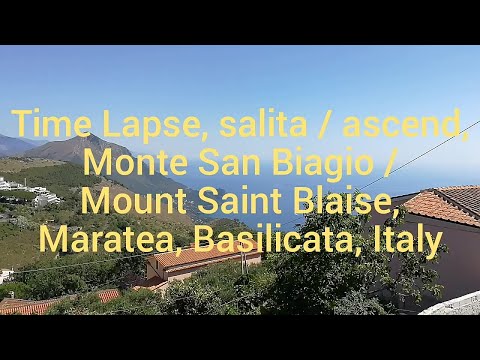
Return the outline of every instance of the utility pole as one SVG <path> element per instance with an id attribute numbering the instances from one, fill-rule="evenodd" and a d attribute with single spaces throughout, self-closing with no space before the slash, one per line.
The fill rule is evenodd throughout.
<path id="1" fill-rule="evenodd" d="M 241 252 L 241 264 L 242 274 L 243 276 L 245 272 L 244 265 L 244 257 L 243 259 L 244 254 L 245 253 Z"/>
<path id="2" fill-rule="evenodd" d="M 246 253 L 242 252 L 241 253 L 241 259 L 242 275 L 248 274 L 247 257 Z"/>

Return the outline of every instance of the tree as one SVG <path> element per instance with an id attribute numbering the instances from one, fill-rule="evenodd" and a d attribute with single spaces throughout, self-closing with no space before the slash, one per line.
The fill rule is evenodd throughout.
<path id="1" fill-rule="evenodd" d="M 387 312 L 384 308 L 379 302 L 377 298 L 369 298 L 363 293 L 359 291 L 352 291 L 342 298 L 337 301 L 333 310 L 334 315 L 377 315 L 386 314 Z"/>
<path id="2" fill-rule="evenodd" d="M 94 292 L 77 296 L 73 298 L 64 300 L 51 307 L 47 312 L 48 315 L 97 315 L 101 314 L 120 315 L 149 315 L 160 314 L 160 309 L 162 306 L 162 299 L 161 294 L 157 294 L 145 289 L 138 291 L 127 291 L 120 297 L 112 300 L 106 303 L 101 303 L 98 295 Z"/>
<path id="3" fill-rule="evenodd" d="M 23 283 L 20 283 L 7 281 L 0 285 L 0 301 L 4 298 L 9 298 L 12 291 L 14 294 L 15 298 L 19 298 L 24 299 L 29 298 L 31 294 L 31 287 Z"/>
<path id="4" fill-rule="evenodd" d="M 116 315 L 157 315 L 162 314 L 162 309 L 164 301 L 162 297 L 161 293 L 155 293 L 146 289 L 142 289 L 138 291 L 129 290 L 125 292 L 122 297 L 113 300 L 105 304 L 103 304 L 102 313 Z"/>
<path id="5" fill-rule="evenodd" d="M 92 315 L 102 313 L 102 305 L 97 295 L 93 293 L 84 295 L 80 295 L 75 298 L 69 298 L 65 299 L 54 305 L 49 308 L 46 313 L 48 315 Z"/>
<path id="6" fill-rule="evenodd" d="M 228 262 L 210 266 L 200 271 L 184 281 L 174 281 L 164 293 L 154 293 L 145 289 L 138 291 L 126 290 L 122 297 L 113 300 L 105 304 L 101 304 L 94 292 L 67 299 L 50 308 L 48 314 L 60 314 L 69 315 L 110 314 L 120 315 L 139 314 L 197 315 L 230 314 L 260 314 L 270 283 L 271 271 L 262 265 L 252 266 L 248 275 L 242 275 L 240 264 L 236 262 Z"/>
<path id="7" fill-rule="evenodd" d="M 218 314 L 223 312 L 222 303 L 221 298 L 216 294 L 218 291 L 214 287 L 202 285 L 194 280 L 182 282 L 175 281 L 170 284 L 165 293 L 163 306 L 162 307 L 162 313 L 170 315 L 185 315 Z"/>
<path id="8" fill-rule="evenodd" d="M 72 255 L 64 256 L 56 259 L 38 262 L 20 269 L 20 272 L 12 274 L 15 282 L 27 285 L 30 290 L 28 298 L 32 299 L 41 300 L 89 291 L 107 287 L 127 288 L 139 277 L 143 277 L 145 270 L 145 256 L 126 257 L 123 253 L 105 254 L 93 254 Z M 134 255 L 142 255 L 137 249 Z"/>
<path id="9" fill-rule="evenodd" d="M 240 262 L 229 261 L 209 266 L 193 275 L 191 279 L 184 280 L 193 282 L 197 288 L 204 287 L 214 289 L 216 296 L 221 299 L 223 305 L 218 311 L 224 314 L 258 314 L 262 313 L 265 302 L 268 301 L 268 292 L 275 276 L 275 275 L 268 261 L 262 264 L 253 265 L 249 266 L 248 274 L 242 274 Z"/>
<path id="10" fill-rule="evenodd" d="M 359 245 L 363 251 L 358 258 L 353 253 L 321 252 L 308 253 L 302 250 L 296 253 L 283 253 L 276 258 L 275 271 L 277 275 L 270 290 L 268 312 L 279 314 L 323 314 L 346 313 L 381 313 L 395 311 L 395 301 L 413 297 L 418 303 L 426 291 L 438 296 L 442 287 L 436 284 L 437 272 L 429 265 L 438 261 L 440 253 L 446 251 L 445 245 L 440 247 L 435 258 L 430 263 L 426 258 L 427 253 L 389 253 L 384 249 L 375 253 L 373 235 L 368 229 L 369 215 L 353 215 L 346 211 L 346 194 L 342 194 L 343 200 L 343 213 L 329 214 L 324 210 L 329 200 L 325 197 L 321 214 L 317 213 L 317 209 L 305 215 L 305 223 L 300 226 L 299 233 L 303 235 L 310 231 L 321 232 L 328 226 L 334 234 L 346 230 L 352 235 L 354 248 Z M 400 209 L 399 216 L 394 220 L 388 218 L 383 227 L 390 226 L 394 228 L 402 224 L 405 216 L 405 209 Z M 358 205 L 353 201 L 352 208 Z"/>

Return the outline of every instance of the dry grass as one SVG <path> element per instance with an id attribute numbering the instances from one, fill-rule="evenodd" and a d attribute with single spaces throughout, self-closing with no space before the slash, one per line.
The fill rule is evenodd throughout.
<path id="1" fill-rule="evenodd" d="M 60 165 L 64 164 L 64 162 L 55 160 L 41 159 L 19 158 L 0 158 L 0 169 L 4 172 L 11 172 L 9 173 L 19 172 L 24 169 L 35 167 L 46 167 Z"/>
<path id="2" fill-rule="evenodd" d="M 31 230 L 22 230 L 10 224 L 0 224 L 0 268 L 10 269 L 12 266 L 16 269 L 27 264 L 33 263 L 44 258 L 52 258 L 56 255 L 50 252 L 42 253 L 39 250 L 39 232 Z"/>

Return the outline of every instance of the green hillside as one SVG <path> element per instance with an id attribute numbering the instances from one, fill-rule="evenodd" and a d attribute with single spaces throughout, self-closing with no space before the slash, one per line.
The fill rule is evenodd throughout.
<path id="1" fill-rule="evenodd" d="M 0 268 L 9 268 L 13 267 L 17 269 L 21 266 L 26 264 L 33 263 L 44 258 L 48 259 L 53 258 L 55 254 L 49 253 L 40 253 L 38 243 L 38 231 L 22 229 L 12 224 L 6 223 L 0 223 Z"/>
<path id="2" fill-rule="evenodd" d="M 65 164 L 53 166 L 26 168 L 14 173 L 3 173 L 0 169 L 0 176 L 4 176 L 7 180 L 22 183 L 27 179 L 27 186 L 34 187 L 40 186 L 45 188 L 61 197 L 69 199 L 73 198 L 75 193 L 73 190 L 83 187 L 91 187 L 101 182 L 101 178 L 94 176 L 84 176 L 82 167 L 71 163 L 65 163 Z M 10 161 L 14 162 L 17 161 L 13 159 Z"/>
<path id="3" fill-rule="evenodd" d="M 106 141 L 92 134 L 87 137 L 76 137 L 63 141 L 53 141 L 25 152 L 23 154 L 25 158 L 36 159 L 50 159 L 53 161 L 66 161 L 84 166 L 84 151 L 87 147 L 94 156 L 95 159 L 100 159 L 103 155 L 105 150 L 109 149 L 114 160 L 121 156 L 126 156 L 134 158 L 130 151 L 126 148 L 117 144 Z M 120 184 L 135 193 L 141 194 L 158 193 L 164 193 L 175 194 L 179 189 L 183 189 L 187 196 L 188 201 L 184 205 L 191 219 L 197 222 L 202 223 L 210 221 L 211 217 L 200 212 L 196 206 L 200 204 L 208 206 L 209 205 L 200 199 L 198 191 L 187 187 L 187 186 L 163 175 L 156 171 L 152 176 L 146 173 L 139 175 L 137 173 L 138 165 L 136 160 L 132 175 L 126 176 L 120 175 L 114 165 L 110 175 L 106 175 L 105 168 L 102 173 L 105 177 Z M 218 197 L 219 202 L 221 197 Z"/>
<path id="4" fill-rule="evenodd" d="M 110 188 L 111 196 L 119 193 L 134 194 L 122 185 L 94 175 L 84 176 L 82 166 L 70 163 L 45 163 L 40 160 L 31 161 L 32 167 L 27 167 L 29 162 L 24 159 L 2 159 L 3 168 L 15 171 L 0 170 L 0 175 L 9 181 L 23 182 L 26 177 L 28 186 L 32 187 L 39 186 L 44 187 L 66 200 L 58 205 L 53 205 L 42 208 L 34 208 L 29 204 L 0 204 L 0 213 L 5 218 L 0 220 L 0 268 L 16 268 L 33 263 L 42 258 L 51 258 L 56 254 L 39 254 L 39 226 L 46 223 L 54 234 L 61 224 L 79 228 L 88 233 L 96 231 L 110 231 L 123 232 L 128 226 L 135 232 L 148 231 L 155 233 L 162 231 L 167 231 L 173 234 L 176 246 L 186 246 L 193 241 L 194 231 L 194 226 L 192 221 L 188 216 L 177 213 L 171 214 L 164 213 L 151 215 L 140 215 L 136 213 L 121 215 L 115 213 L 105 214 L 82 214 L 81 205 L 81 187 L 90 187 L 94 192 L 105 186 Z M 240 231 L 247 228 L 245 224 L 226 219 L 213 221 L 212 225 L 216 233 L 225 229 L 236 229 Z M 37 165 L 42 163 L 46 166 Z"/>

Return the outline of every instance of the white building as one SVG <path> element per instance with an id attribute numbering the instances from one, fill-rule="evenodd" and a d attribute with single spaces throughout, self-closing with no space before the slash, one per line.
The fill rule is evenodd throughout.
<path id="1" fill-rule="evenodd" d="M 34 193 L 39 194 L 44 194 L 49 193 L 47 189 L 43 187 L 35 187 L 32 189 Z"/>
<path id="2" fill-rule="evenodd" d="M 34 206 L 37 207 L 41 207 L 52 204 L 59 204 L 62 200 L 56 196 L 56 194 L 49 193 L 47 194 L 41 194 L 36 197 L 33 201 Z"/>
<path id="3" fill-rule="evenodd" d="M 15 190 L 19 190 L 26 189 L 24 186 L 15 182 L 9 182 L 4 180 L 0 180 L 0 190 L 9 191 Z M 4 179 L 2 178 L 0 178 L 0 179 Z"/>
<path id="4" fill-rule="evenodd" d="M 34 206 L 39 207 L 51 204 L 59 204 L 62 200 L 55 195 L 57 194 L 53 194 L 44 187 L 36 187 L 32 188 L 26 186 L 26 179 L 25 181 L 25 185 L 20 184 L 15 182 L 11 182 L 5 181 L 4 177 L 0 177 L 0 191 L 7 191 L 18 190 L 27 191 L 33 193 L 37 195 L 33 202 Z M 13 197 L 9 200 L 16 200 Z"/>
<path id="5" fill-rule="evenodd" d="M 15 182 L 9 182 L 10 188 L 12 190 L 18 190 L 21 185 Z"/>
<path id="6" fill-rule="evenodd" d="M 6 269 L 2 269 L 0 275 L 0 285 L 3 284 L 3 281 L 8 279 L 10 276 L 10 275 L 14 273 L 13 269 L 11 270 Z"/>
<path id="7" fill-rule="evenodd" d="M 0 190 L 7 191 L 11 190 L 10 183 L 7 181 L 5 181 L 4 177 L 0 177 Z"/>

